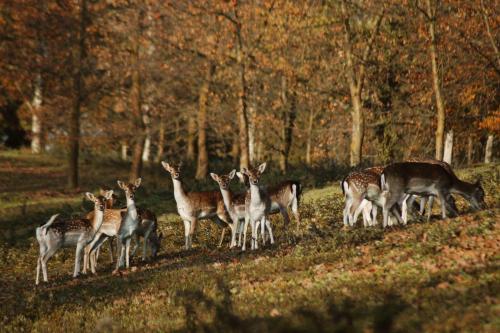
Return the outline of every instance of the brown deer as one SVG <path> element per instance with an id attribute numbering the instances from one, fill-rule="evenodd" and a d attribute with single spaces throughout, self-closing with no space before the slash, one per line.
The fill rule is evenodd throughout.
<path id="1" fill-rule="evenodd" d="M 37 261 L 36 276 L 36 284 L 39 284 L 40 269 L 42 271 L 44 282 L 48 282 L 47 273 L 47 262 L 55 253 L 60 247 L 76 246 L 75 265 L 73 277 L 78 277 L 80 270 L 80 263 L 82 254 L 84 254 L 85 247 L 95 239 L 104 221 L 105 207 L 105 201 L 111 197 L 113 191 L 107 191 L 104 196 L 95 197 L 92 193 L 86 193 L 86 198 L 94 202 L 94 216 L 92 220 L 84 218 L 62 219 L 58 219 L 58 215 L 53 215 L 47 223 L 41 226 L 36 229 L 36 237 L 40 247 L 40 254 Z M 88 256 L 84 256 L 84 267 L 85 267 Z"/>
<path id="2" fill-rule="evenodd" d="M 462 181 L 456 177 L 454 173 L 450 173 L 442 166 L 437 164 L 414 162 L 404 162 L 400 163 L 395 163 L 385 168 L 381 177 L 382 191 L 382 196 L 386 198 L 383 206 L 384 220 L 384 227 L 387 226 L 388 218 L 388 213 L 394 209 L 396 203 L 404 198 L 407 194 L 423 196 L 438 196 L 441 202 L 441 210 L 443 219 L 447 217 L 447 208 L 454 215 L 458 214 L 453 198 L 451 194 L 455 193 L 464 197 L 471 205 L 475 209 L 480 209 L 485 207 L 484 198 L 484 191 L 479 181 L 475 183 L 470 183 Z"/>
<path id="3" fill-rule="evenodd" d="M 363 211 L 363 222 L 365 227 L 376 224 L 377 206 L 372 204 L 372 202 L 365 199 L 367 189 L 370 184 L 378 187 L 380 182 L 380 177 L 373 172 L 359 171 L 353 171 L 341 181 L 341 186 L 345 199 L 345 205 L 343 213 L 343 222 L 345 226 L 353 226 L 357 220 L 359 214 Z"/>
<path id="4" fill-rule="evenodd" d="M 226 227 L 230 226 L 230 218 L 225 208 L 223 199 L 220 191 L 188 192 L 184 189 L 181 174 L 181 165 L 175 166 L 163 161 L 162 165 L 167 172 L 169 172 L 172 178 L 174 190 L 174 197 L 176 201 L 178 212 L 184 223 L 185 235 L 185 248 L 190 249 L 192 245 L 192 240 L 198 220 L 207 219 L 213 219 L 223 229 L 219 246 L 222 244 Z"/>

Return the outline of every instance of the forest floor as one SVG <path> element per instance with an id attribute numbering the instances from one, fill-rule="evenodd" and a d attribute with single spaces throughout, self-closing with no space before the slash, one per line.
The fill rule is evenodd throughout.
<path id="1" fill-rule="evenodd" d="M 102 253 L 97 275 L 73 279 L 74 247 L 59 251 L 48 263 L 49 283 L 35 287 L 35 273 L 38 245 L 34 236 L 36 227 L 57 212 L 77 215 L 91 208 L 91 204 L 82 200 L 84 191 L 97 191 L 100 185 L 113 186 L 118 178 L 126 179 L 127 165 L 114 161 L 83 161 L 81 191 L 65 191 L 64 160 L 51 157 L 33 156 L 25 152 L 0 152 L 0 331 L 32 331 L 45 332 L 108 331 L 289 332 L 408 332 L 437 331 L 500 332 L 500 230 L 498 225 L 500 209 L 500 164 L 457 170 L 458 175 L 467 181 L 482 176 L 489 209 L 470 213 L 468 206 L 459 200 L 460 217 L 441 221 L 436 210 L 430 223 L 414 220 L 406 226 L 383 230 L 379 227 L 346 229 L 342 227 L 343 199 L 336 180 L 319 188 L 306 188 L 301 208 L 302 222 L 297 228 L 295 220 L 286 232 L 281 218 L 272 217 L 277 243 L 254 252 L 216 248 L 220 229 L 208 221 L 199 224 L 192 251 L 183 250 L 183 226 L 175 211 L 170 176 L 158 166 L 146 171 L 142 188 L 136 195 L 139 205 L 151 208 L 159 217 L 159 228 L 166 236 L 157 260 L 144 263 L 134 258 L 131 269 L 118 276 L 111 275 L 112 266 L 107 255 Z M 207 180 L 201 187 L 217 189 L 217 185 Z M 343 178 L 340 174 L 331 180 Z"/>

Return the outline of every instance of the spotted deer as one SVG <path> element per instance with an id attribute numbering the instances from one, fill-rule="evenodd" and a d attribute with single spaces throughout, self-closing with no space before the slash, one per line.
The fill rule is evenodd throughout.
<path id="1" fill-rule="evenodd" d="M 86 246 L 93 241 L 99 232 L 104 220 L 105 209 L 105 201 L 109 199 L 112 195 L 113 191 L 107 191 L 105 195 L 96 197 L 91 193 L 87 192 L 85 197 L 89 200 L 94 202 L 94 216 L 92 220 L 84 218 L 62 219 L 58 219 L 58 214 L 51 217 L 47 223 L 41 226 L 36 229 L 36 236 L 40 249 L 40 253 L 37 260 L 36 277 L 36 284 L 39 285 L 40 270 L 42 271 L 44 282 L 48 282 L 47 273 L 47 262 L 55 253 L 60 247 L 76 246 L 75 263 L 73 277 L 78 277 L 80 270 L 80 262 Z M 84 260 L 84 267 L 88 259 L 85 255 Z"/>
<path id="2" fill-rule="evenodd" d="M 259 180 L 266 167 L 266 163 L 262 163 L 257 169 L 250 168 L 250 169 L 243 168 L 240 172 L 248 177 L 250 188 L 245 197 L 245 223 L 243 231 L 244 234 L 242 250 L 246 251 L 246 235 L 249 223 L 252 231 L 251 248 L 253 250 L 258 249 L 258 235 L 257 231 L 258 223 L 260 223 L 263 242 L 265 244 L 265 231 L 266 227 L 270 236 L 270 241 L 273 245 L 274 240 L 270 223 L 268 217 L 271 207 L 271 201 L 267 192 L 263 187 L 259 186 Z"/>
<path id="3" fill-rule="evenodd" d="M 269 214 L 272 215 L 279 213 L 282 215 L 286 226 L 288 226 L 290 219 L 288 213 L 288 208 L 290 208 L 297 222 L 298 227 L 300 224 L 300 214 L 298 209 L 302 192 L 302 186 L 299 181 L 291 180 L 287 180 L 266 189 L 271 201 L 271 208 Z M 241 182 L 245 184 L 248 191 L 250 187 L 249 181 L 247 176 L 237 171 L 237 175 Z"/>
<path id="4" fill-rule="evenodd" d="M 380 178 L 376 173 L 364 171 L 353 171 L 341 181 L 341 188 L 345 198 L 345 206 L 343 212 L 343 222 L 345 226 L 353 226 L 361 212 L 363 213 L 363 223 L 365 227 L 376 224 L 377 207 L 378 206 L 365 198 L 368 185 L 379 186 Z"/>
<path id="5" fill-rule="evenodd" d="M 229 188 L 230 181 L 235 177 L 236 170 L 233 169 L 228 175 L 218 175 L 214 173 L 210 173 L 210 176 L 218 183 L 226 209 L 232 221 L 231 225 L 231 239 L 230 248 L 236 246 L 236 234 L 238 234 L 238 246 L 241 246 L 241 236 L 243 229 L 242 219 L 244 221 L 246 212 L 245 209 L 245 193 L 234 194 Z"/>
<path id="6" fill-rule="evenodd" d="M 447 208 L 454 215 L 459 215 L 454 200 L 451 194 L 455 193 L 464 197 L 471 205 L 475 209 L 480 209 L 485 207 L 484 198 L 484 191 L 479 181 L 475 183 L 470 183 L 462 181 L 453 173 L 450 174 L 444 167 L 438 164 L 415 162 L 404 162 L 400 163 L 395 163 L 385 168 L 381 178 L 382 190 L 381 194 L 386 198 L 383 206 L 384 220 L 384 228 L 387 224 L 388 216 L 389 211 L 393 210 L 396 203 L 407 195 L 432 196 L 436 196 L 440 199 L 442 218 L 447 218 Z"/>
<path id="7" fill-rule="evenodd" d="M 226 227 L 228 227 L 230 218 L 225 208 L 224 202 L 220 191 L 187 192 L 183 185 L 181 174 L 181 165 L 175 166 L 163 161 L 162 165 L 166 171 L 170 173 L 173 182 L 174 192 L 174 196 L 177 206 L 178 212 L 184 223 L 185 235 L 185 250 L 192 248 L 192 240 L 198 220 L 211 219 L 223 229 L 219 246 L 222 244 Z"/>
<path id="8" fill-rule="evenodd" d="M 125 192 L 126 198 L 127 209 L 107 209 L 104 217 L 104 221 L 98 235 L 87 249 L 91 261 L 90 266 L 92 273 L 95 273 L 96 264 L 95 260 L 94 251 L 109 237 L 117 237 L 120 251 L 119 259 L 117 260 L 115 272 L 118 271 L 124 264 L 128 269 L 130 265 L 130 246 L 131 240 L 138 228 L 140 223 L 139 216 L 135 203 L 135 193 L 141 182 L 141 178 L 138 178 L 133 184 L 117 181 L 118 186 Z"/>

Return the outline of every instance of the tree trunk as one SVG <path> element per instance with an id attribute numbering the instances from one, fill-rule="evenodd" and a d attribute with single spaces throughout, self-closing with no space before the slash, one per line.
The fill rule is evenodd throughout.
<path id="1" fill-rule="evenodd" d="M 33 98 L 31 103 L 32 119 L 32 130 L 31 149 L 32 153 L 37 154 L 41 153 L 42 148 L 43 144 L 42 139 L 42 122 L 40 116 L 40 111 L 43 100 L 42 93 L 42 79 L 41 74 L 38 74 L 35 80 L 34 87 L 34 93 Z"/>
<path id="2" fill-rule="evenodd" d="M 312 161 L 312 136 L 314 120 L 315 115 L 313 109 L 311 107 L 309 115 L 307 131 L 306 154 L 306 164 L 311 167 Z"/>
<path id="3" fill-rule="evenodd" d="M 487 141 L 485 152 L 485 154 L 484 163 L 489 164 L 487 163 L 491 163 L 492 158 L 493 144 L 494 140 L 494 136 L 493 135 L 489 135 Z"/>
<path id="4" fill-rule="evenodd" d="M 210 85 L 213 75 L 215 71 L 215 64 L 209 64 L 207 70 L 204 80 L 202 83 L 199 94 L 198 124 L 198 155 L 197 168 L 195 178 L 199 180 L 206 178 L 208 173 L 208 156 L 206 139 L 207 119 L 207 113 L 208 97 L 210 90 Z"/>
<path id="5" fill-rule="evenodd" d="M 165 126 L 163 117 L 161 117 L 160 120 L 158 137 L 157 148 L 157 153 L 155 158 L 155 162 L 158 163 L 161 161 L 164 153 L 165 135 Z"/>
<path id="6" fill-rule="evenodd" d="M 132 162 L 129 177 L 129 182 L 134 182 L 137 178 L 141 177 L 142 172 L 143 162 L 142 158 L 145 136 L 143 135 L 136 136 L 132 151 Z"/>
<path id="7" fill-rule="evenodd" d="M 125 161 L 127 160 L 128 156 L 128 145 L 124 143 L 121 146 L 121 159 Z"/>
<path id="8" fill-rule="evenodd" d="M 293 95 L 291 99 L 290 107 L 288 107 L 287 89 L 287 81 L 285 75 L 282 75 L 281 80 L 281 90 L 282 114 L 282 118 L 283 122 L 282 129 L 282 141 L 280 153 L 280 170 L 284 173 L 286 173 L 288 168 L 288 159 L 291 146 L 292 142 L 292 137 L 294 124 L 296 116 L 296 107 L 295 98 Z"/>
<path id="9" fill-rule="evenodd" d="M 245 168 L 249 168 L 250 164 L 249 149 L 249 139 L 247 101 L 248 89 L 246 79 L 246 68 L 243 56 L 243 44 L 241 30 L 241 26 L 238 22 L 235 27 L 236 37 L 236 55 L 238 67 L 238 73 L 240 86 L 239 88 L 238 101 L 239 105 L 238 110 L 239 135 L 240 145 L 240 169 Z M 236 1 L 235 15 L 238 20 L 238 12 L 237 7 L 238 3 Z"/>
<path id="10" fill-rule="evenodd" d="M 352 44 L 352 38 L 346 1 L 344 0 L 341 3 L 341 9 L 343 17 L 344 27 L 344 49 L 346 61 L 347 80 L 349 86 L 351 102 L 352 132 L 350 150 L 350 166 L 356 166 L 361 163 L 362 157 L 362 150 L 364 135 L 364 116 L 361 96 L 363 88 L 364 78 L 366 71 L 366 64 L 370 56 L 376 36 L 378 33 L 382 19 L 384 15 L 384 7 L 376 17 L 375 24 L 368 41 L 363 52 L 357 74 L 355 69 L 353 49 Z"/>
<path id="11" fill-rule="evenodd" d="M 150 117 L 148 113 L 149 109 L 147 105 L 143 107 L 146 109 L 146 113 L 143 116 L 143 120 L 145 131 L 145 137 L 143 150 L 142 155 L 142 161 L 145 163 L 149 162 L 151 153 L 151 130 Z"/>
<path id="12" fill-rule="evenodd" d="M 85 46 L 86 38 L 86 30 L 88 11 L 86 0 L 81 0 L 80 11 L 80 18 L 78 56 L 78 65 L 74 78 L 74 103 L 70 117 L 69 132 L 69 161 L 68 184 L 69 188 L 77 188 L 79 184 L 79 165 L 78 167 L 79 157 L 80 129 L 80 120 L 81 108 L 84 97 L 84 84 L 83 75 L 84 67 L 87 55 Z"/>
<path id="13" fill-rule="evenodd" d="M 452 161 L 453 141 L 453 130 L 451 130 L 447 133 L 446 137 L 445 144 L 444 148 L 443 161 L 451 165 Z"/>
<path id="14" fill-rule="evenodd" d="M 187 148 L 186 159 L 189 161 L 194 161 L 195 157 L 195 147 L 196 125 L 196 120 L 194 116 L 190 116 L 188 120 L 187 129 L 188 134 L 187 141 Z"/>
<path id="15" fill-rule="evenodd" d="M 436 22 L 436 9 L 437 4 L 432 1 L 434 0 L 426 0 L 427 10 L 427 17 L 429 20 L 430 50 L 432 73 L 433 88 L 434 92 L 437 112 L 437 120 L 435 136 L 436 137 L 435 148 L 435 157 L 437 160 L 441 160 L 443 156 L 443 147 L 445 123 L 445 112 L 444 101 L 442 96 L 440 79 L 438 67 L 438 62 L 437 45 L 435 24 Z"/>
<path id="16" fill-rule="evenodd" d="M 473 140 L 471 136 L 468 137 L 467 154 L 467 164 L 468 166 L 472 165 L 473 155 Z"/>
<path id="17" fill-rule="evenodd" d="M 249 135 L 248 133 L 249 141 L 249 160 L 250 164 L 253 164 L 256 158 L 255 154 L 256 138 L 255 128 L 256 114 L 256 110 L 255 103 L 251 102 L 248 108 L 249 113 L 248 124 L 248 129 Z"/>
<path id="18" fill-rule="evenodd" d="M 239 139 L 239 135 L 236 133 L 234 133 L 232 146 L 231 155 L 233 159 L 233 163 L 237 163 L 239 158 L 239 150 L 240 146 Z"/>

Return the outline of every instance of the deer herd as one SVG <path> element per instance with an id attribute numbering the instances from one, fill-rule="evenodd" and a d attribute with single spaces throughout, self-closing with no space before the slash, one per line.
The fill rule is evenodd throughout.
<path id="1" fill-rule="evenodd" d="M 274 239 L 270 215 L 281 213 L 287 230 L 290 223 L 289 208 L 292 212 L 299 226 L 300 222 L 299 206 L 302 189 L 300 182 L 288 180 L 269 188 L 260 184 L 260 179 L 266 168 L 266 162 L 255 168 L 233 170 L 227 174 L 209 174 L 219 186 L 219 191 L 188 192 L 184 184 L 180 164 L 176 165 L 162 162 L 163 168 L 171 175 L 177 211 L 184 224 L 185 248 L 190 249 L 198 220 L 211 219 L 223 228 L 219 245 L 223 244 L 226 228 L 231 231 L 229 248 L 240 247 L 244 252 L 247 244 L 247 232 L 249 224 L 251 229 L 250 248 L 254 250 L 268 241 L 273 245 Z M 442 217 L 456 216 L 458 212 L 452 194 L 458 194 L 465 198 L 475 210 L 485 207 L 484 192 L 479 181 L 472 183 L 460 181 L 448 163 L 431 159 L 413 160 L 396 163 L 383 167 L 374 167 L 352 172 L 341 181 L 341 187 L 345 200 L 343 215 L 343 225 L 353 227 L 361 213 L 364 227 L 377 225 L 377 213 L 379 206 L 383 213 L 383 227 L 399 224 L 407 225 L 408 213 L 419 199 L 420 205 L 418 212 L 430 219 L 434 196 L 440 199 Z M 89 269 L 95 274 L 100 247 L 108 240 L 110 247 L 110 255 L 113 262 L 113 250 L 112 241 L 116 238 L 119 255 L 116 261 L 115 273 L 124 266 L 129 269 L 131 255 L 135 254 L 142 237 L 142 260 L 146 260 L 149 249 L 153 258 L 157 256 L 163 236 L 158 230 L 158 222 L 155 213 L 135 205 L 135 193 L 141 184 L 141 177 L 132 183 L 116 182 L 126 196 L 126 207 L 114 208 L 114 190 L 101 190 L 99 197 L 87 192 L 85 197 L 94 203 L 94 209 L 81 218 L 64 219 L 57 214 L 35 230 L 40 249 L 36 272 L 36 284 L 39 284 L 40 270 L 43 275 L 43 280 L 47 282 L 47 262 L 60 247 L 76 246 L 76 251 L 73 278 L 80 274 L 80 264 L 83 256 L 83 274 Z M 245 186 L 246 191 L 234 194 L 228 187 L 236 175 Z M 135 242 L 135 247 L 130 254 L 132 238 Z"/>

